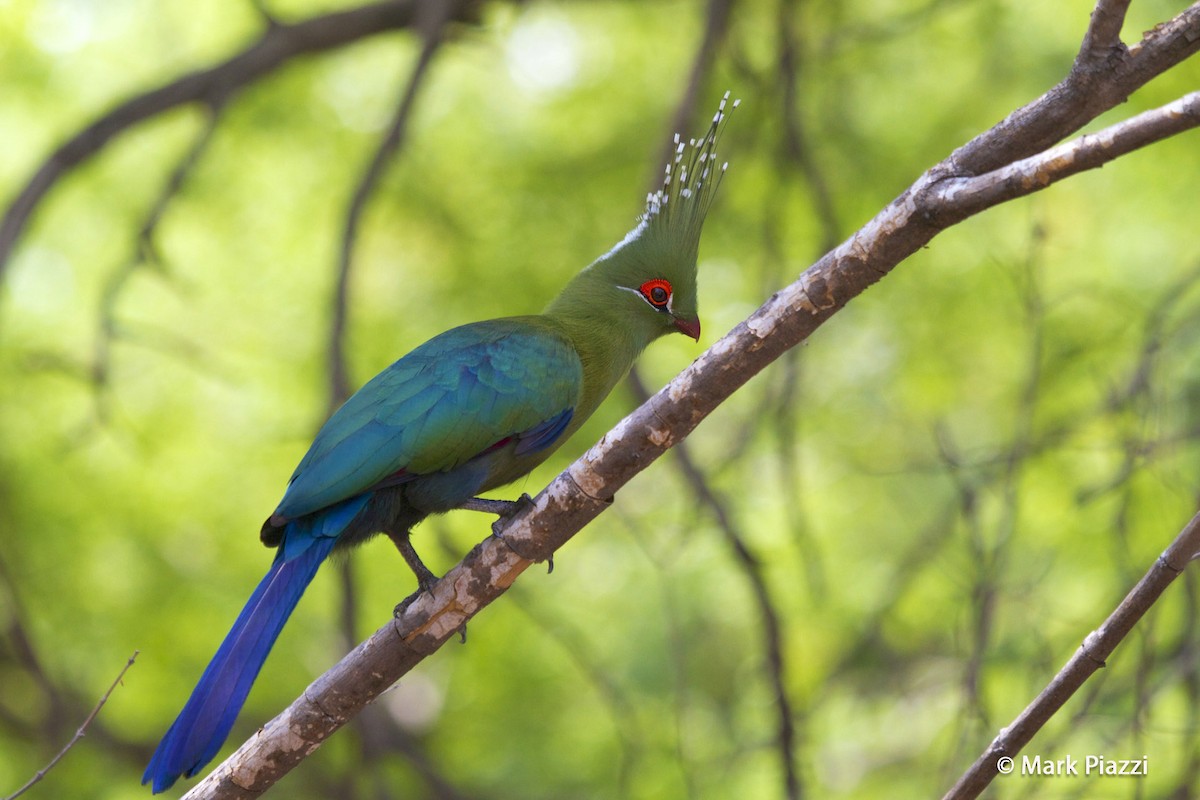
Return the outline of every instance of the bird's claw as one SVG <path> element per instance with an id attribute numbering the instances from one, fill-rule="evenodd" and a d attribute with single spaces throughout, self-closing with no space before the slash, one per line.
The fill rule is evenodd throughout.
<path id="1" fill-rule="evenodd" d="M 418 588 L 417 595 L 424 594 L 432 594 L 434 587 L 440 578 L 426 568 L 422 571 L 417 573 Z M 421 564 L 422 569 L 425 566 Z"/>
<path id="2" fill-rule="evenodd" d="M 426 568 L 423 573 L 413 569 L 417 576 L 418 584 L 417 590 L 411 594 L 398 604 L 394 608 L 393 614 L 395 618 L 399 618 L 403 616 L 408 607 L 424 594 L 432 594 L 435 585 L 439 578 Z"/>

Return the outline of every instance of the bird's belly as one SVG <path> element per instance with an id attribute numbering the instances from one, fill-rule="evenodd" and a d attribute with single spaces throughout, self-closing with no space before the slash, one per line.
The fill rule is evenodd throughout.
<path id="1" fill-rule="evenodd" d="M 552 447 L 519 456 L 514 453 L 515 445 L 511 444 L 475 458 L 452 470 L 440 473 L 423 475 L 404 485 L 405 497 L 410 505 L 426 513 L 442 513 L 459 507 L 469 499 L 489 490 L 507 485 L 523 477 L 543 461 L 556 448 Z"/>
<path id="2" fill-rule="evenodd" d="M 422 475 L 404 485 L 404 496 L 410 506 L 427 514 L 442 513 L 458 507 L 481 491 L 489 476 L 490 466 L 484 459 L 475 459 L 450 471 Z"/>
<path id="3" fill-rule="evenodd" d="M 525 475 L 542 461 L 554 448 L 535 453 L 518 456 L 513 452 L 515 445 L 508 445 L 473 459 L 451 470 L 415 476 L 409 480 L 373 491 L 367 507 L 345 530 L 338 543 L 339 549 L 352 548 L 380 532 L 397 533 L 406 532 L 428 515 L 443 513 L 460 507 L 468 500 L 485 491 L 505 485 Z"/>

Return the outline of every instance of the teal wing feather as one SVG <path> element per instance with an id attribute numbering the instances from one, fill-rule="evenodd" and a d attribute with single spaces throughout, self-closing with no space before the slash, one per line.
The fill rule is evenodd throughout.
<path id="1" fill-rule="evenodd" d="M 324 425 L 294 473 L 275 515 L 288 519 L 305 515 L 383 484 L 401 482 L 410 477 L 452 470 L 507 439 L 521 439 L 526 448 L 550 446 L 563 432 L 582 391 L 582 365 L 572 342 L 557 326 L 538 317 L 521 317 L 469 324 L 438 335 L 391 365 L 356 392 Z"/>

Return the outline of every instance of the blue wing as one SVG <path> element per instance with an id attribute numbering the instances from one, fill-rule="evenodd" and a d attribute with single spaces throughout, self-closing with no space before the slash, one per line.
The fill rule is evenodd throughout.
<path id="1" fill-rule="evenodd" d="M 582 364 L 567 334 L 543 318 L 524 317 L 488 321 L 455 328 L 432 339 L 389 366 L 352 396 L 324 425 L 294 473 L 275 516 L 288 519 L 308 514 L 373 488 L 419 476 L 452 470 L 503 442 L 518 439 L 516 452 L 524 455 L 553 445 L 567 429 L 582 388 Z"/>

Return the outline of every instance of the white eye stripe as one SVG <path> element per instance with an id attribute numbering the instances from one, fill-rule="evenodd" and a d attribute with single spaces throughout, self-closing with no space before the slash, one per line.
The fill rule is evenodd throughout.
<path id="1" fill-rule="evenodd" d="M 668 298 L 665 306 L 657 305 L 651 302 L 639 288 L 633 288 L 619 285 L 615 287 L 632 293 L 656 311 L 663 311 L 673 314 L 673 305 L 674 293 L 668 293 Z"/>

